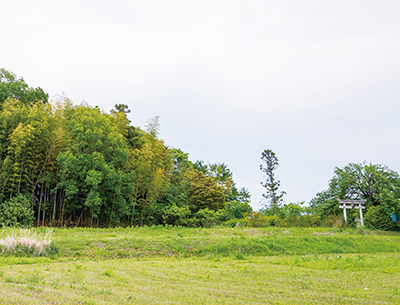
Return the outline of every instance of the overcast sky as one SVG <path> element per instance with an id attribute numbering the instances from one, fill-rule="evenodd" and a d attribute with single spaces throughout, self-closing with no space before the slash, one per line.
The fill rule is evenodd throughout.
<path id="1" fill-rule="evenodd" d="M 1 23 L 0 32 L 0 66 L 23 77 L 30 86 L 41 87 L 52 96 L 65 92 L 76 104 L 84 100 L 93 106 L 98 105 L 108 112 L 117 103 L 126 103 L 131 110 L 130 118 L 134 126 L 144 126 L 149 118 L 160 115 L 161 135 L 167 145 L 188 152 L 192 161 L 199 159 L 213 163 L 225 162 L 232 171 L 238 187 L 247 187 L 251 193 L 253 209 L 260 208 L 263 176 L 259 168 L 263 149 L 272 149 L 278 156 L 280 164 L 276 174 L 286 192 L 285 202 L 309 201 L 317 192 L 326 189 L 335 167 L 342 167 L 351 162 L 360 163 L 364 161 L 386 165 L 400 172 L 399 112 L 400 108 L 400 0 L 338 0 L 332 1 L 310 0 L 243 1 L 227 0 L 176 1 L 94 0 L 38 0 L 34 1 L 0 0 Z"/>

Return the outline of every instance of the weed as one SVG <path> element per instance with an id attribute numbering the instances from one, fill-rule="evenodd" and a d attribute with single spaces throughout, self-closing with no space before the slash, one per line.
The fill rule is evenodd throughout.
<path id="1" fill-rule="evenodd" d="M 56 280 L 52 280 L 51 283 L 52 284 L 54 289 L 58 290 L 60 288 L 59 284 L 60 280 L 58 279 L 54 279 Z"/>
<path id="2" fill-rule="evenodd" d="M 35 272 L 31 275 L 31 276 L 26 279 L 28 283 L 35 284 L 39 284 L 43 279 L 43 278 L 37 271 Z"/>
<path id="3" fill-rule="evenodd" d="M 114 275 L 114 271 L 112 270 L 106 269 L 104 273 L 102 274 L 109 277 L 115 276 Z"/>
<path id="4" fill-rule="evenodd" d="M 95 294 L 100 295 L 110 295 L 112 294 L 111 290 L 107 289 L 103 289 L 96 291 Z"/>
<path id="5" fill-rule="evenodd" d="M 362 223 L 357 222 L 356 228 L 355 231 L 357 234 L 363 234 L 365 235 L 370 234 L 370 230 L 366 228 L 362 225 L 360 224 Z"/>
<path id="6" fill-rule="evenodd" d="M 245 260 L 245 258 L 241 252 L 237 252 L 236 254 L 235 252 L 235 258 L 238 260 Z"/>

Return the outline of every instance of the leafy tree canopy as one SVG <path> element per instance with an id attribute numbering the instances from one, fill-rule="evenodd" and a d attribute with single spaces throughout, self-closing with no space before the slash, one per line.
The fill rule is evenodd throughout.
<path id="1" fill-rule="evenodd" d="M 36 88 L 32 88 L 28 86 L 25 82 L 23 78 L 19 78 L 13 73 L 2 68 L 0 71 L 0 110 L 3 103 L 9 98 L 14 98 L 20 101 L 25 104 L 32 105 L 37 102 L 48 103 L 48 94 L 43 91 L 40 87 Z"/>
<path id="2" fill-rule="evenodd" d="M 388 218 L 393 214 L 400 215 L 400 178 L 399 174 L 388 167 L 381 165 L 364 162 L 362 163 L 351 163 L 343 168 L 335 168 L 333 178 L 330 180 L 328 189 L 317 194 L 317 196 L 310 201 L 311 208 L 318 214 L 325 217 L 332 214 L 339 214 L 343 212 L 339 207 L 337 199 L 366 199 L 366 213 L 372 207 L 377 207 L 384 218 Z M 366 215 L 366 223 L 369 219 Z"/>
<path id="3" fill-rule="evenodd" d="M 37 225 L 81 226 L 140 225 L 167 224 L 191 226 L 201 225 L 206 226 L 233 218 L 240 218 L 250 211 L 250 193 L 245 189 L 238 190 L 233 180 L 233 175 L 225 163 L 205 165 L 202 161 L 194 163 L 189 160 L 189 154 L 179 149 L 170 149 L 159 136 L 160 125 L 158 116 L 151 118 L 143 129 L 133 126 L 127 116 L 130 112 L 128 105 L 119 103 L 108 113 L 84 103 L 76 105 L 65 96 L 59 96 L 48 103 L 48 96 L 42 89 L 29 87 L 23 79 L 8 71 L 0 68 L 0 210 L 3 217 L 0 222 L 4 225 L 16 225 L 21 222 L 17 211 L 23 212 L 24 225 L 30 225 L 35 218 Z"/>

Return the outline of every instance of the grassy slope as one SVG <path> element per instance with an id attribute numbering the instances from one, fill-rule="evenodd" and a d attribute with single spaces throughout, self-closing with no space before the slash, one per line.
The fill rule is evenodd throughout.
<path id="1" fill-rule="evenodd" d="M 368 253 L 400 251 L 400 236 L 396 234 L 372 232 L 368 234 L 363 234 L 355 229 L 346 230 L 321 228 L 292 228 L 288 229 L 278 228 L 224 228 L 206 229 L 172 228 L 155 227 L 154 228 L 120 229 L 92 229 L 56 230 L 54 239 L 60 246 L 63 256 L 75 256 L 111 258 L 134 258 L 147 256 L 164 257 L 172 256 L 181 257 L 204 256 L 208 255 L 225 256 L 249 256 L 300 255 L 310 254 L 343 253 Z"/>
<path id="2" fill-rule="evenodd" d="M 400 303 L 400 282 L 399 280 L 400 238 L 398 234 L 373 232 L 367 235 L 349 229 L 345 231 L 316 228 L 312 229 L 283 229 L 277 228 L 255 229 L 223 229 L 140 228 L 136 229 L 93 229 L 55 230 L 54 239 L 62 250 L 58 258 L 0 258 L 0 303 L 94 303 L 204 303 L 328 303 Z"/>

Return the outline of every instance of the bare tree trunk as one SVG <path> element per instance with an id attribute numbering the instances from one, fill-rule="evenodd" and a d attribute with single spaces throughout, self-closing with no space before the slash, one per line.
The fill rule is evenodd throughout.
<path id="1" fill-rule="evenodd" d="M 54 226 L 55 219 L 56 209 L 57 194 L 57 190 L 56 193 L 52 195 L 53 205 L 53 207 L 51 219 L 51 226 Z"/>
<path id="2" fill-rule="evenodd" d="M 61 219 L 62 203 L 62 190 L 60 190 L 59 193 L 59 221 L 61 224 Z"/>
<path id="3" fill-rule="evenodd" d="M 135 198 L 132 211 L 131 220 L 131 228 L 133 225 L 134 215 L 136 203 L 137 203 L 138 191 L 138 187 L 136 187 L 135 194 Z"/>
<path id="4" fill-rule="evenodd" d="M 62 198 L 62 202 L 61 200 L 60 206 L 62 206 L 61 211 L 61 228 L 64 224 L 64 219 L 65 203 L 65 197 L 67 196 L 63 195 Z"/>
<path id="5" fill-rule="evenodd" d="M 47 195 L 46 189 L 44 189 L 44 195 L 43 210 L 43 215 L 42 222 L 42 226 L 44 226 L 45 214 L 45 207 L 46 203 Z"/>
<path id="6" fill-rule="evenodd" d="M 111 226 L 112 219 L 114 210 L 114 202 L 113 202 L 110 216 L 109 226 Z"/>
<path id="7" fill-rule="evenodd" d="M 81 213 L 79 217 L 78 218 L 77 222 L 77 226 L 79 226 L 81 221 L 81 219 L 83 216 L 84 212 L 84 208 L 83 208 Z"/>
<path id="8" fill-rule="evenodd" d="M 41 187 L 39 195 L 39 202 L 38 211 L 37 226 L 38 228 L 40 225 L 40 214 L 41 208 L 42 198 L 43 192 L 43 188 Z"/>

